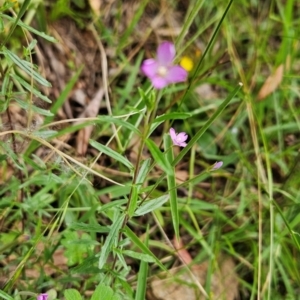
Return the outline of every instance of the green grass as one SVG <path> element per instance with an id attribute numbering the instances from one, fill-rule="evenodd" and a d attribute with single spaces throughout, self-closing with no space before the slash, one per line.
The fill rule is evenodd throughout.
<path id="1" fill-rule="evenodd" d="M 131 4 L 115 1 L 111 7 L 103 5 L 98 16 L 83 2 L 69 0 L 51 6 L 35 5 L 29 1 L 14 6 L 9 0 L 0 10 L 1 30 L 0 58 L 1 108 L 0 157 L 0 299 L 36 299 L 38 293 L 47 292 L 50 300 L 99 299 L 100 295 L 106 299 L 153 299 L 148 294 L 156 274 L 172 273 L 175 266 L 184 265 L 187 272 L 200 265 L 207 269 L 200 283 L 193 276 L 192 285 L 206 299 L 216 299 L 216 286 L 222 286 L 215 278 L 220 273 L 221 280 L 232 280 L 231 289 L 237 288 L 240 299 L 298 299 L 300 279 L 299 176 L 299 129 L 299 35 L 300 21 L 297 1 L 198 1 L 142 1 Z M 69 69 L 65 87 L 56 99 L 49 81 L 43 74 L 33 39 L 39 37 L 37 46 L 49 47 L 49 42 L 58 42 L 54 31 L 45 32 L 45 12 L 49 12 L 48 24 L 66 17 L 93 40 L 97 49 L 95 61 L 101 61 L 97 85 L 104 87 L 101 108 L 96 116 L 82 119 L 80 125 L 63 117 L 61 112 L 76 86 L 82 82 L 87 67 L 84 62 L 77 68 Z M 191 57 L 195 63 L 187 82 L 170 86 L 156 92 L 140 71 L 142 60 L 154 56 L 158 43 L 163 40 L 173 41 L 177 47 L 177 62 L 183 54 Z M 75 138 L 79 130 L 93 126 L 87 153 L 83 158 L 75 152 Z M 259 92 L 269 76 L 274 73 L 283 64 L 282 81 L 263 99 L 259 99 Z M 173 147 L 168 134 L 170 126 L 190 136 L 186 148 Z M 17 113 L 26 123 L 15 124 L 16 113 L 12 105 L 20 105 L 26 112 Z M 230 260 L 234 266 L 230 271 L 233 277 L 222 272 L 222 261 Z M 210 170 L 216 161 L 225 162 L 220 170 Z M 210 87 L 206 95 L 198 89 L 205 84 Z M 183 253 L 175 245 L 175 239 L 182 241 Z M 62 61 L 66 69 L 76 62 Z M 183 254 L 188 254 L 192 262 L 186 263 Z M 177 286 L 184 280 L 173 276 Z M 34 100 L 39 97 L 43 104 Z"/>

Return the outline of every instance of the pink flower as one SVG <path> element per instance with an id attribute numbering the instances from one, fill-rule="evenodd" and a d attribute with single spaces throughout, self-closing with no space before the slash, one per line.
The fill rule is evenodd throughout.
<path id="1" fill-rule="evenodd" d="M 185 69 L 178 65 L 173 65 L 173 61 L 175 57 L 176 52 L 174 44 L 169 42 L 164 42 L 160 44 L 157 50 L 157 55 L 156 59 L 150 58 L 152 59 L 147 59 L 142 63 L 141 70 L 151 81 L 153 86 L 157 89 L 161 89 L 170 84 L 180 82 L 184 82 L 187 78 L 188 73 Z"/>
<path id="2" fill-rule="evenodd" d="M 212 170 L 216 170 L 222 167 L 223 163 L 224 162 L 221 161 L 217 162 L 213 165 Z"/>
<path id="3" fill-rule="evenodd" d="M 37 297 L 37 300 L 47 300 L 48 298 L 48 294 L 44 293 L 43 294 L 39 294 Z"/>
<path id="4" fill-rule="evenodd" d="M 175 130 L 172 128 L 171 127 L 169 132 L 174 145 L 181 146 L 179 147 L 184 147 L 188 144 L 185 141 L 187 140 L 188 136 L 185 132 L 183 132 L 176 134 Z"/>

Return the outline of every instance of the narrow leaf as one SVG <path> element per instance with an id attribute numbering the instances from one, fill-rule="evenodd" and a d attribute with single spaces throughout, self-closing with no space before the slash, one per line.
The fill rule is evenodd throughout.
<path id="1" fill-rule="evenodd" d="M 138 196 L 137 187 L 135 184 L 132 188 L 131 196 L 128 208 L 128 215 L 130 219 L 133 216 L 137 206 Z"/>
<path id="2" fill-rule="evenodd" d="M 117 161 L 121 162 L 123 164 L 131 170 L 134 168 L 130 161 L 122 155 L 113 150 L 107 146 L 101 144 L 91 139 L 89 143 L 95 148 L 101 152 L 105 153 L 105 154 L 114 159 Z"/>
<path id="3" fill-rule="evenodd" d="M 52 116 L 53 114 L 48 110 L 43 109 L 36 106 L 32 104 L 28 104 L 28 103 L 22 100 L 15 98 L 16 102 L 20 105 L 19 106 L 25 110 L 30 111 L 32 110 L 34 112 L 41 115 L 48 116 Z"/>
<path id="4" fill-rule="evenodd" d="M 151 158 L 144 160 L 141 164 L 140 170 L 139 170 L 136 181 L 137 187 L 137 191 L 139 192 L 146 179 L 148 174 L 150 170 L 151 162 Z"/>
<path id="5" fill-rule="evenodd" d="M 16 18 L 15 18 L 13 26 L 10 29 L 8 33 L 5 38 L 5 39 L 1 44 L 1 48 L 9 41 L 11 36 L 15 29 L 18 23 L 18 22 L 22 17 L 26 11 L 31 1 L 32 0 L 24 0 Z"/>
<path id="6" fill-rule="evenodd" d="M 34 131 L 33 135 L 40 138 L 45 139 L 47 139 L 53 137 L 57 134 L 57 131 L 53 130 L 43 130 L 39 131 Z"/>
<path id="7" fill-rule="evenodd" d="M 203 134 L 218 117 L 222 112 L 243 86 L 240 82 L 235 88 L 227 97 L 215 112 L 198 132 L 194 135 L 185 148 L 182 149 L 182 150 L 177 157 L 173 160 L 172 165 L 174 166 L 179 162 L 198 140 Z"/>
<path id="8" fill-rule="evenodd" d="M 17 23 L 17 25 L 43 38 L 48 41 L 53 43 L 57 43 L 58 42 L 54 37 L 50 36 L 43 32 L 41 32 L 26 24 L 20 20 L 18 20 Z M 13 21 L 16 19 L 5 14 L 0 14 L 0 17 L 5 18 L 11 21 Z"/>
<path id="9" fill-rule="evenodd" d="M 181 119 L 183 120 L 188 118 L 192 115 L 190 113 L 176 112 L 172 112 L 174 113 L 170 113 L 159 116 L 154 119 L 152 123 L 149 131 L 148 136 L 150 136 L 155 129 L 162 123 L 168 120 L 176 120 Z"/>
<path id="10" fill-rule="evenodd" d="M 141 136 L 141 134 L 140 132 L 135 126 L 128 122 L 114 116 L 99 116 L 98 118 L 100 123 L 112 123 L 119 126 L 123 126 L 128 129 L 140 136 Z"/>
<path id="11" fill-rule="evenodd" d="M 138 216 L 144 215 L 147 213 L 151 212 L 160 207 L 164 205 L 163 204 L 167 202 L 169 198 L 169 195 L 165 195 L 158 198 L 149 200 L 145 202 L 135 211 L 135 215 Z"/>
<path id="12" fill-rule="evenodd" d="M 171 164 L 167 161 L 165 157 L 158 147 L 151 139 L 147 139 L 146 141 L 146 145 L 147 145 L 156 163 L 168 174 L 172 174 L 172 169 Z"/>
<path id="13" fill-rule="evenodd" d="M 140 266 L 140 268 L 138 274 L 137 288 L 136 291 L 135 300 L 145 299 L 147 286 L 148 273 L 148 269 L 149 267 L 147 262 L 145 261 L 141 261 Z M 147 226 L 146 238 L 145 243 L 146 247 L 148 247 L 149 236 L 148 229 L 149 229 Z"/>
<path id="14" fill-rule="evenodd" d="M 70 228 L 74 230 L 84 231 L 89 232 L 108 233 L 110 230 L 108 227 L 99 225 L 97 224 L 87 224 L 79 222 L 75 222 L 71 224 Z"/>
<path id="15" fill-rule="evenodd" d="M 3 147 L 4 151 L 6 152 L 8 156 L 13 162 L 18 169 L 23 170 L 24 170 L 24 165 L 20 162 L 18 157 L 10 147 L 11 146 L 7 143 L 3 142 L 0 141 L 0 147 Z"/>
<path id="16" fill-rule="evenodd" d="M 166 271 L 166 269 L 159 259 L 154 255 L 148 247 L 143 243 L 129 227 L 125 226 L 124 231 L 125 235 L 144 253 L 149 255 L 154 259 L 156 263 L 162 270 Z"/>
<path id="17" fill-rule="evenodd" d="M 10 74 L 10 76 L 16 80 L 18 82 L 27 90 L 30 92 L 31 92 L 42 100 L 49 103 L 53 103 L 52 102 L 48 97 L 44 95 L 39 91 L 29 84 L 22 78 L 19 76 L 15 74 Z M 49 116 L 53 116 L 53 114 L 52 114 Z"/>
<path id="18" fill-rule="evenodd" d="M 99 269 L 102 269 L 105 264 L 111 250 L 114 245 L 116 240 L 117 240 L 119 231 L 121 229 L 124 219 L 124 215 L 122 215 L 122 216 L 116 219 L 115 221 L 112 225 L 109 233 L 102 248 L 101 247 L 101 252 L 98 265 Z"/>
<path id="19" fill-rule="evenodd" d="M 178 205 L 177 192 L 174 167 L 172 167 L 172 172 L 171 174 L 167 174 L 167 180 L 168 188 L 170 195 L 170 203 L 171 211 L 173 226 L 175 233 L 175 235 L 179 241 L 179 214 Z M 164 145 L 165 149 L 171 149 L 171 151 L 168 151 L 166 155 L 167 160 L 171 163 L 173 160 L 173 152 L 172 143 L 171 139 L 169 135 L 165 135 L 164 138 Z"/>
<path id="20" fill-rule="evenodd" d="M 39 83 L 47 87 L 51 87 L 51 83 L 49 82 L 45 79 L 38 73 L 34 70 L 30 63 L 29 63 L 26 61 L 21 59 L 15 54 L 9 50 L 7 48 L 3 47 L 3 52 L 6 57 L 7 57 L 14 63 L 24 71 L 31 77 L 37 81 Z"/>
<path id="21" fill-rule="evenodd" d="M 6 293 L 4 291 L 0 290 L 0 296 L 2 299 L 9 300 L 14 300 L 14 298 L 13 298 Z"/>
<path id="22" fill-rule="evenodd" d="M 126 250 L 122 251 L 123 254 L 133 258 L 141 260 L 146 262 L 153 263 L 155 262 L 155 259 L 151 256 L 147 254 L 140 253 L 133 251 L 129 250 Z"/>

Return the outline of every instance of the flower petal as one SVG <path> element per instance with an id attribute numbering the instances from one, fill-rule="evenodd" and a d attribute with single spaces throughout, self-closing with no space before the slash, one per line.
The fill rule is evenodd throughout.
<path id="1" fill-rule="evenodd" d="M 213 166 L 212 170 L 216 170 L 222 167 L 223 163 L 222 161 L 218 161 L 220 162 L 216 162 Z"/>
<path id="2" fill-rule="evenodd" d="M 187 145 L 187 143 L 183 142 L 182 142 L 177 145 L 181 147 L 186 147 Z"/>
<path id="3" fill-rule="evenodd" d="M 182 82 L 186 81 L 188 75 L 187 71 L 180 66 L 176 65 L 176 66 L 169 67 L 167 75 L 165 76 L 166 80 L 170 83 Z"/>
<path id="4" fill-rule="evenodd" d="M 152 59 L 147 59 L 143 61 L 141 68 L 141 70 L 145 75 L 151 79 L 152 77 L 156 76 L 157 71 L 159 67 L 159 66 L 158 62 L 154 59 L 150 58 Z"/>
<path id="5" fill-rule="evenodd" d="M 174 141 L 176 141 L 176 133 L 174 129 L 175 128 L 170 128 L 169 133 L 171 138 L 174 144 Z"/>
<path id="6" fill-rule="evenodd" d="M 44 294 L 40 294 L 37 296 L 37 300 L 47 300 L 48 298 L 48 294 L 46 293 L 42 293 Z"/>
<path id="7" fill-rule="evenodd" d="M 178 134 L 177 137 L 177 141 L 183 142 L 187 140 L 188 136 L 185 132 L 182 132 Z"/>
<path id="8" fill-rule="evenodd" d="M 161 89 L 168 85 L 168 81 L 164 78 L 159 76 L 155 76 L 151 78 L 150 77 L 153 87 L 157 89 Z"/>
<path id="9" fill-rule="evenodd" d="M 168 65 L 172 64 L 173 61 L 175 57 L 176 53 L 175 47 L 173 43 L 169 42 L 164 42 L 160 44 L 157 50 L 157 60 L 160 64 L 165 66 Z"/>

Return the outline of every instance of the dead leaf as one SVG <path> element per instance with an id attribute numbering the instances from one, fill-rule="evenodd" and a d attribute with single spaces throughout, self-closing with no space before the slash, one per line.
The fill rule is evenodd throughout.
<path id="1" fill-rule="evenodd" d="M 185 248 L 182 242 L 181 238 L 179 238 L 179 241 L 175 236 L 173 240 L 174 247 L 177 251 L 177 255 L 183 263 L 187 264 L 187 265 L 191 263 L 192 262 L 192 258 L 188 251 Z"/>
<path id="2" fill-rule="evenodd" d="M 190 273 L 188 272 L 186 267 L 179 267 L 171 270 L 167 273 L 165 272 L 155 277 L 151 282 L 150 286 L 151 290 L 148 291 L 148 299 L 153 300 L 163 299 L 166 300 L 176 300 L 180 299 L 197 300 L 202 300 L 207 299 L 200 291 Z M 218 259 L 218 267 L 214 272 L 211 279 L 210 299 L 221 300 L 233 300 L 238 298 L 238 280 L 235 271 L 235 264 L 232 258 L 223 256 Z M 206 279 L 209 263 L 206 261 L 199 265 L 195 265 L 190 268 L 194 276 L 202 286 L 205 286 Z"/>
<path id="3" fill-rule="evenodd" d="M 89 0 L 90 7 L 91 7 L 94 12 L 97 16 L 100 16 L 100 11 L 101 1 L 99 0 Z"/>
<path id="4" fill-rule="evenodd" d="M 262 100 L 272 93 L 278 88 L 282 81 L 284 68 L 283 64 L 282 64 L 278 66 L 274 73 L 269 76 L 261 88 L 258 94 L 258 100 Z"/>
<path id="5" fill-rule="evenodd" d="M 203 83 L 205 84 L 203 84 L 199 86 L 195 89 L 196 93 L 203 99 L 206 100 L 210 100 L 214 99 L 218 97 L 218 95 L 213 89 L 211 84 Z"/>

